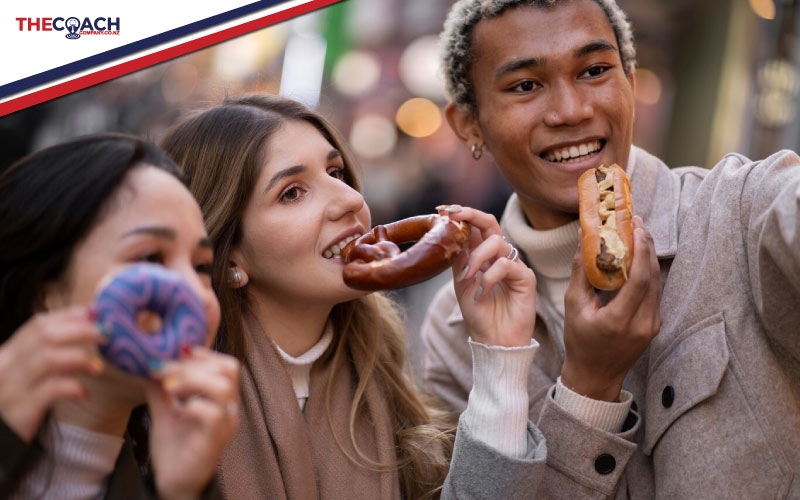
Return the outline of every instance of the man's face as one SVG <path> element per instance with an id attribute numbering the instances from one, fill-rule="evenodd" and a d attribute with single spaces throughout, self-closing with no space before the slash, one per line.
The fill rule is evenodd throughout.
<path id="1" fill-rule="evenodd" d="M 517 192 L 528 219 L 538 229 L 555 227 L 575 218 L 577 211 L 577 179 L 583 171 L 604 164 L 617 163 L 625 168 L 630 151 L 634 110 L 633 79 L 625 76 L 614 32 L 601 8 L 592 0 L 571 0 L 553 8 L 522 7 L 509 10 L 499 17 L 478 22 L 473 35 L 473 52 L 475 56 L 471 71 L 478 106 L 477 133 L 492 153 L 501 171 Z"/>

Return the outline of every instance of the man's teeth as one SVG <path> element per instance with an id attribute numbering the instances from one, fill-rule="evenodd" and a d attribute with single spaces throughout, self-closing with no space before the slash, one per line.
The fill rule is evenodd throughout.
<path id="1" fill-rule="evenodd" d="M 545 159 L 551 162 L 573 162 L 583 160 L 585 156 L 586 156 L 597 151 L 601 148 L 601 142 L 597 140 L 566 148 L 549 151 L 544 155 Z"/>
<path id="2" fill-rule="evenodd" d="M 340 257 L 341 251 L 348 243 L 357 238 L 361 236 L 360 232 L 355 234 L 347 237 L 335 244 L 326 249 L 323 253 L 323 257 L 327 259 Z"/>

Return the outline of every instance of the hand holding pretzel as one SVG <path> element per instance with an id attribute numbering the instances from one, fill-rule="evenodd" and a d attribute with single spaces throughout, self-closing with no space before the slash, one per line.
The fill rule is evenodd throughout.
<path id="1" fill-rule="evenodd" d="M 518 259 L 518 250 L 504 240 L 498 223 L 494 216 L 471 208 L 450 205 L 440 208 L 440 212 L 448 214 L 453 220 L 469 222 L 472 226 L 469 242 L 469 252 L 463 252 L 457 256 L 452 265 L 456 295 L 473 340 L 489 345 L 516 347 L 530 345 L 535 322 L 536 300 L 536 281 L 533 271 Z"/>

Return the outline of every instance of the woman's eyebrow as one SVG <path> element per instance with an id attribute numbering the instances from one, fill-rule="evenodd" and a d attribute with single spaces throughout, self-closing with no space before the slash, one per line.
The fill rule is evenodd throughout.
<path id="1" fill-rule="evenodd" d="M 269 182 L 264 191 L 265 193 L 271 190 L 273 186 L 281 180 L 285 178 L 293 176 L 306 170 L 306 167 L 301 165 L 297 165 L 282 170 L 273 175 Z"/>
<path id="2" fill-rule="evenodd" d="M 146 234 L 158 237 L 163 239 L 174 240 L 176 237 L 176 232 L 172 229 L 160 226 L 142 226 L 134 229 L 123 234 L 120 238 L 121 239 L 141 234 Z"/>

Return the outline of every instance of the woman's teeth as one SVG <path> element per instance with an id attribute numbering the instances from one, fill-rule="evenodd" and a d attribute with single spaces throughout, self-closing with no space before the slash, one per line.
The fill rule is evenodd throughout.
<path id="1" fill-rule="evenodd" d="M 601 148 L 601 142 L 597 140 L 561 149 L 548 151 L 543 155 L 545 159 L 551 162 L 573 162 L 580 161 L 584 159 Z"/>
<path id="2" fill-rule="evenodd" d="M 323 253 L 323 257 L 327 259 L 340 257 L 341 251 L 348 243 L 357 238 L 361 236 L 360 232 L 355 234 L 347 237 L 335 244 L 326 249 Z"/>

